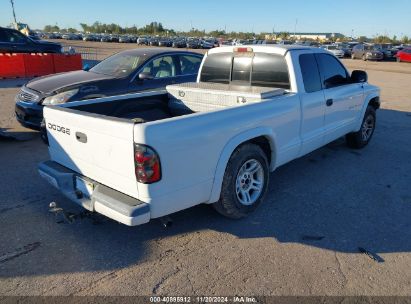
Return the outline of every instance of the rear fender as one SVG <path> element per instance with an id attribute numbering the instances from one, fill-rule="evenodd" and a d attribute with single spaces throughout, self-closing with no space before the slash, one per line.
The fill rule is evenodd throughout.
<path id="1" fill-rule="evenodd" d="M 230 140 L 225 146 L 220 156 L 216 169 L 214 176 L 214 180 L 213 184 L 210 198 L 208 203 L 216 203 L 219 199 L 225 172 L 228 162 L 231 156 L 237 147 L 242 144 L 255 138 L 265 136 L 270 144 L 271 152 L 271 156 L 270 171 L 274 171 L 276 162 L 276 154 L 275 135 L 272 129 L 263 127 L 259 128 L 256 128 L 237 135 Z"/>

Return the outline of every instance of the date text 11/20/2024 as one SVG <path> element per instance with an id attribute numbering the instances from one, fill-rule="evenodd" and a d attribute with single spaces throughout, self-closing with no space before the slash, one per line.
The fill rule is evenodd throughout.
<path id="1" fill-rule="evenodd" d="M 257 303 L 257 299 L 255 297 L 239 296 L 228 297 L 210 296 L 212 297 L 206 296 L 189 297 L 184 296 L 178 297 L 179 296 L 174 297 L 170 296 L 154 296 L 150 298 L 150 302 L 153 303 L 192 303 L 190 302 L 197 303 Z"/>

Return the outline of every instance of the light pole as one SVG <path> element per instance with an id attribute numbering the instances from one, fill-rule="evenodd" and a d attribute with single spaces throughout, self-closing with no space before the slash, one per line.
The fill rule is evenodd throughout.
<path id="1" fill-rule="evenodd" d="M 296 41 L 296 33 L 298 20 L 297 18 L 295 22 L 294 34 L 294 38 Z"/>
<path id="2" fill-rule="evenodd" d="M 10 0 L 12 8 L 13 15 L 15 23 L 17 24 L 16 15 L 15 16 L 14 1 L 12 0 Z"/>

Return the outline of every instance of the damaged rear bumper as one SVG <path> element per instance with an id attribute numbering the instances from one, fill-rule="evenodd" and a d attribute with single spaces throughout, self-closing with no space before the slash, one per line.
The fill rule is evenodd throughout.
<path id="1" fill-rule="evenodd" d="M 112 189 L 79 174 L 53 161 L 47 161 L 39 164 L 38 168 L 39 174 L 51 184 L 62 192 L 68 198 L 88 210 L 99 213 L 128 226 L 134 226 L 143 224 L 149 222 L 150 218 L 150 205 Z M 84 181 L 88 185 L 87 190 L 84 185 L 80 187 L 78 180 Z"/>

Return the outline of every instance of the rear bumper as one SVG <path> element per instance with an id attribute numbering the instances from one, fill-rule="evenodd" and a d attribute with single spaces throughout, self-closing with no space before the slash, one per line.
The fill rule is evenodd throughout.
<path id="1" fill-rule="evenodd" d="M 17 121 L 22 125 L 27 128 L 36 130 L 40 130 L 42 119 L 43 121 L 43 106 L 36 103 L 29 103 L 18 101 L 15 106 L 15 112 Z"/>
<path id="2" fill-rule="evenodd" d="M 40 175 L 51 184 L 62 192 L 66 197 L 88 210 L 99 213 L 128 226 L 134 226 L 143 224 L 149 222 L 150 218 L 150 205 L 105 186 L 87 178 L 53 161 L 47 161 L 40 164 L 38 168 Z M 76 188 L 76 177 L 80 177 L 90 182 L 95 187 L 90 197 L 87 196 Z"/>

